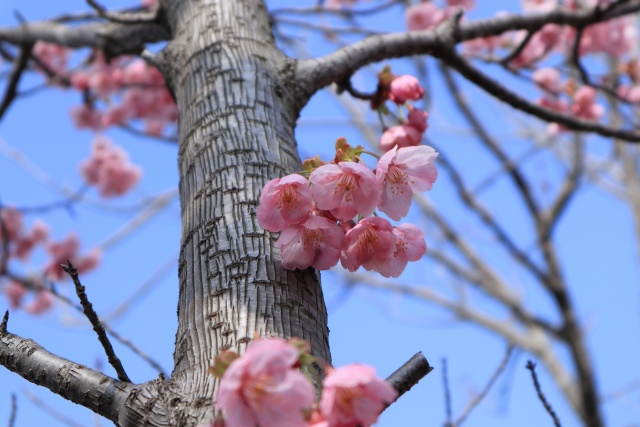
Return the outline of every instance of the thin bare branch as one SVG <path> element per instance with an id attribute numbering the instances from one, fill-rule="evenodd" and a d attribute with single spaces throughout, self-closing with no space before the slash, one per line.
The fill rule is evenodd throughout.
<path id="1" fill-rule="evenodd" d="M 14 427 L 17 416 L 17 400 L 16 396 L 13 392 L 11 395 L 11 407 L 9 420 L 7 426 L 10 427 Z"/>
<path id="2" fill-rule="evenodd" d="M 124 24 L 147 23 L 152 22 L 158 18 L 159 3 L 156 3 L 151 10 L 146 10 L 130 13 L 112 12 L 103 7 L 100 3 L 95 0 L 85 0 L 98 14 L 100 16 L 110 21 L 117 23 Z"/>
<path id="3" fill-rule="evenodd" d="M 441 362 L 442 364 L 442 377 L 444 393 L 445 402 L 445 406 L 446 420 L 444 426 L 447 427 L 453 427 L 452 408 L 452 401 L 451 397 L 450 386 L 448 376 L 448 368 L 447 359 L 443 358 Z"/>
<path id="4" fill-rule="evenodd" d="M 53 407 L 47 404 L 34 393 L 27 389 L 22 390 L 23 395 L 37 407 L 43 411 L 48 415 L 56 419 L 69 427 L 85 427 L 85 426 L 77 422 L 70 417 Z"/>
<path id="5" fill-rule="evenodd" d="M 33 44 L 27 44 L 21 45 L 19 55 L 14 59 L 13 67 L 10 74 L 8 83 L 0 107 L 0 121 L 1 121 L 12 102 L 16 97 L 18 93 L 17 90 L 19 82 L 27 66 L 30 57 Z"/>
<path id="6" fill-rule="evenodd" d="M 80 282 L 77 271 L 69 259 L 66 265 L 62 265 L 63 270 L 71 277 L 74 283 L 77 294 L 81 302 L 83 312 L 92 325 L 94 330 L 98 336 L 98 338 L 105 351 L 109 362 L 115 370 L 120 381 L 125 382 L 131 382 L 122 365 L 121 361 L 116 355 L 110 342 L 106 334 L 104 326 L 102 325 L 85 292 L 85 288 Z"/>
<path id="7" fill-rule="evenodd" d="M 507 365 L 515 348 L 513 345 L 509 345 L 505 354 L 499 365 L 487 383 L 484 389 L 469 402 L 461 414 L 452 425 L 455 427 L 460 426 L 466 419 L 474 408 L 476 408 L 484 399 Z"/>
<path id="8" fill-rule="evenodd" d="M 535 389 L 537 393 L 539 399 L 542 403 L 549 414 L 552 418 L 556 427 L 561 427 L 560 421 L 552 407 L 547 400 L 541 389 L 537 376 L 535 369 L 536 365 L 533 361 L 528 361 L 526 365 L 526 369 L 530 370 Z"/>

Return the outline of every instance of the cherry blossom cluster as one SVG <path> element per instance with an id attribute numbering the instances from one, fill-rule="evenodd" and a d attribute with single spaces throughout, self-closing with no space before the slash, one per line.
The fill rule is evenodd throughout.
<path id="1" fill-rule="evenodd" d="M 81 274 L 97 268 L 101 258 L 101 251 L 97 249 L 90 250 L 84 255 L 79 255 L 80 241 L 76 234 L 70 234 L 61 241 L 51 240 L 48 226 L 40 220 L 36 220 L 29 230 L 25 228 L 23 213 L 14 208 L 7 207 L 0 209 L 0 259 L 4 260 L 0 268 L 0 274 L 8 274 L 6 270 L 12 261 L 27 262 L 32 253 L 38 246 L 42 247 L 47 256 L 48 260 L 40 270 L 42 275 L 30 277 L 31 288 L 27 289 L 24 284 L 10 275 L 2 287 L 2 292 L 8 300 L 11 308 L 23 307 L 27 311 L 36 315 L 49 309 L 53 304 L 50 293 L 44 289 L 43 279 L 54 281 L 62 281 L 68 277 L 63 271 L 60 265 L 71 260 Z M 30 290 L 34 293 L 34 298 L 27 304 L 23 303 Z"/>
<path id="2" fill-rule="evenodd" d="M 372 171 L 361 159 L 364 149 L 359 146 L 352 148 L 342 137 L 336 144 L 336 157 L 329 163 L 324 163 L 318 157 L 305 161 L 303 173 L 289 175 L 269 181 L 263 188 L 256 214 L 260 226 L 267 230 L 281 233 L 275 244 L 281 251 L 282 265 L 288 269 L 313 267 L 320 270 L 330 269 L 340 261 L 342 266 L 350 271 L 355 271 L 360 267 L 378 272 L 385 277 L 398 277 L 410 261 L 417 261 L 425 254 L 426 246 L 423 233 L 414 225 L 407 223 L 394 227 L 385 218 L 372 215 L 376 208 L 394 220 L 399 220 L 408 214 L 412 193 L 430 190 L 437 177 L 437 171 L 433 162 L 438 154 L 429 146 L 395 147 L 380 157 L 376 169 Z"/>
<path id="3" fill-rule="evenodd" d="M 430 0 L 426 0 L 407 8 L 405 15 L 406 24 L 409 31 L 415 31 L 420 30 L 433 29 L 452 16 L 452 15 L 459 7 L 465 10 L 472 10 L 475 6 L 475 0 L 446 0 L 444 7 L 440 7 Z"/>
<path id="4" fill-rule="evenodd" d="M 32 53 L 40 61 L 40 69 L 49 75 L 49 82 L 63 88 L 71 88 L 82 92 L 84 101 L 82 105 L 72 108 L 70 113 L 74 123 L 80 129 L 89 129 L 100 131 L 115 125 L 126 125 L 133 120 L 143 120 L 146 133 L 153 135 L 162 135 L 167 126 L 177 123 L 178 115 L 177 108 L 160 72 L 141 59 L 123 56 L 107 60 L 102 52 L 97 50 L 93 51 L 90 56 L 80 67 L 70 71 L 68 64 L 70 50 L 64 47 L 44 42 L 37 42 Z"/>
<path id="5" fill-rule="evenodd" d="M 562 83 L 560 72 L 554 68 L 542 68 L 533 73 L 532 78 L 537 87 L 543 91 L 543 96 L 536 101 L 540 105 L 555 111 L 566 114 L 570 114 L 581 119 L 597 121 L 603 116 L 605 111 L 604 107 L 596 102 L 596 91 L 593 87 L 587 86 L 577 87 L 575 81 L 571 80 Z M 551 135 L 566 129 L 555 123 L 551 123 L 548 130 Z M 562 96 L 567 95 L 569 99 Z"/>
<path id="6" fill-rule="evenodd" d="M 422 143 L 423 134 L 427 130 L 429 114 L 423 110 L 415 107 L 408 101 L 415 101 L 424 97 L 424 90 L 416 77 L 409 75 L 394 76 L 387 66 L 378 76 L 378 90 L 372 101 L 372 108 L 384 114 L 389 113 L 383 101 L 390 100 L 399 107 L 403 106 L 407 108 L 406 120 L 400 120 L 400 124 L 386 129 L 379 140 L 380 149 L 386 153 L 394 147 L 404 147 L 417 146 Z"/>
<path id="7" fill-rule="evenodd" d="M 374 368 L 364 365 L 354 364 L 338 368 L 326 367 L 320 401 L 316 403 L 314 386 L 300 370 L 306 371 L 317 360 L 309 354 L 309 344 L 299 339 L 287 341 L 280 338 L 263 338 L 252 342 L 242 356 L 226 351 L 219 355 L 211 371 L 220 381 L 215 407 L 219 412 L 212 425 L 219 427 L 243 427 L 247 426 L 274 427 L 284 426 L 293 427 L 366 427 L 374 424 L 385 405 L 394 402 L 398 392 L 388 383 L 376 377 Z"/>
<path id="8" fill-rule="evenodd" d="M 633 16 L 625 16 L 599 23 L 586 27 L 580 36 L 578 51 L 580 55 L 599 53 L 619 58 L 625 54 L 636 50 L 638 37 L 636 24 Z M 533 35 L 519 54 L 509 62 L 509 66 L 515 69 L 532 66 L 554 52 L 570 53 L 574 48 L 576 40 L 576 30 L 572 27 L 553 24 L 547 24 Z M 465 44 L 466 52 L 471 55 L 480 55 L 484 53 L 492 53 L 499 48 L 506 48 L 513 49 L 521 44 L 527 36 L 527 31 L 506 32 L 499 36 L 475 39 Z M 557 8 L 569 10 L 577 10 L 581 8 L 592 8 L 598 5 L 605 6 L 609 4 L 611 0 L 585 0 L 578 2 L 571 0 L 560 2 L 556 0 L 522 0 L 523 13 L 532 14 L 549 12 Z M 415 11 L 407 10 L 407 25 L 410 30 L 419 30 L 432 28 L 442 22 L 446 17 L 438 22 L 426 22 L 421 25 L 415 23 L 420 21 L 412 16 L 419 10 L 434 6 L 427 2 L 414 7 Z"/>
<path id="9" fill-rule="evenodd" d="M 124 194 L 138 182 L 142 173 L 142 169 L 138 166 L 132 164 L 128 159 L 128 155 L 121 147 L 112 145 L 111 141 L 103 137 L 97 137 L 93 142 L 91 156 L 80 164 L 80 172 L 82 176 L 88 184 L 96 186 L 99 190 L 101 197 L 107 197 L 120 196 Z"/>

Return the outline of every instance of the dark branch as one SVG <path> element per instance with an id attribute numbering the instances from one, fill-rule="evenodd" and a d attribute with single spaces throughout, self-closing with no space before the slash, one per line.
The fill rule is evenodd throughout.
<path id="1" fill-rule="evenodd" d="M 89 5 L 98 13 L 98 15 L 110 21 L 123 24 L 148 23 L 158 19 L 159 3 L 156 3 L 153 9 L 130 13 L 111 12 L 94 0 L 86 0 Z"/>
<path id="2" fill-rule="evenodd" d="M 14 427 L 17 415 L 17 400 L 16 396 L 13 392 L 11 395 L 11 408 L 10 415 L 8 423 L 8 427 Z"/>
<path id="3" fill-rule="evenodd" d="M 398 392 L 398 398 L 408 391 L 424 377 L 430 373 L 433 369 L 429 364 L 427 360 L 421 352 L 419 352 L 412 357 L 412 358 L 399 368 L 386 379 Z"/>
<path id="4" fill-rule="evenodd" d="M 131 382 L 125 371 L 119 358 L 116 356 L 112 346 L 107 336 L 104 328 L 90 302 L 89 301 L 85 292 L 85 288 L 80 282 L 77 271 L 69 259 L 66 265 L 62 265 L 63 270 L 69 274 L 73 281 L 75 286 L 76 292 L 81 302 L 83 312 L 92 325 L 94 330 L 98 336 L 98 338 L 104 349 L 109 362 L 115 370 L 120 381 L 125 382 Z"/>
<path id="5" fill-rule="evenodd" d="M 33 44 L 26 44 L 21 46 L 19 55 L 15 58 L 13 67 L 11 71 L 9 79 L 2 102 L 0 105 L 0 122 L 17 94 L 17 90 L 19 82 L 28 63 L 30 57 Z"/>
<path id="6" fill-rule="evenodd" d="M 138 24 L 126 24 L 97 22 L 76 26 L 71 26 L 52 21 L 42 21 L 23 24 L 19 27 L 10 27 L 0 28 L 0 40 L 16 45 L 26 45 L 41 41 L 52 43 L 72 48 L 89 47 L 101 48 L 109 56 L 116 56 L 124 54 L 136 54 L 142 51 L 145 44 L 168 40 L 171 36 L 168 26 L 157 22 Z"/>
<path id="7" fill-rule="evenodd" d="M 119 415 L 127 399 L 134 387 L 133 385 L 121 382 L 89 368 L 67 360 L 49 352 L 32 340 L 23 338 L 5 331 L 0 331 L 0 365 L 21 376 L 30 382 L 44 387 L 68 400 L 85 407 L 117 423 Z"/>
<path id="8" fill-rule="evenodd" d="M 453 418 L 452 417 L 452 408 L 450 387 L 448 377 L 448 372 L 447 359 L 443 357 L 442 361 L 442 365 L 443 371 L 442 376 L 444 393 L 445 401 L 445 406 L 446 418 L 445 427 L 452 427 Z"/>
<path id="9" fill-rule="evenodd" d="M 556 427 L 561 427 L 560 421 L 555 412 L 547 400 L 541 389 L 535 370 L 536 365 L 533 361 L 528 361 L 526 365 L 526 369 L 530 370 L 533 382 L 539 399 L 542 403 L 549 414 L 552 418 Z"/>

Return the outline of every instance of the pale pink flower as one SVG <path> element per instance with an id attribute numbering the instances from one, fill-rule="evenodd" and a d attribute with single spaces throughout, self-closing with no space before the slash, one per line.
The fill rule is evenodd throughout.
<path id="1" fill-rule="evenodd" d="M 393 228 L 393 233 L 395 237 L 395 249 L 392 256 L 379 262 L 375 269 L 379 273 L 385 277 L 399 277 L 405 268 L 409 261 L 419 261 L 426 252 L 426 245 L 423 232 L 416 226 L 410 223 L 406 223 Z"/>
<path id="2" fill-rule="evenodd" d="M 48 291 L 40 290 L 37 294 L 34 300 L 29 303 L 25 306 L 25 311 L 31 314 L 37 315 L 42 314 L 47 311 L 52 307 L 54 303 L 52 295 Z"/>
<path id="3" fill-rule="evenodd" d="M 475 0 L 447 0 L 447 3 L 446 1 L 448 7 L 460 7 L 466 10 L 470 10 L 474 8 L 475 6 Z"/>
<path id="4" fill-rule="evenodd" d="M 326 0 L 323 6 L 327 9 L 334 10 L 338 10 L 344 8 L 352 8 L 357 2 L 357 0 Z"/>
<path id="5" fill-rule="evenodd" d="M 560 72 L 556 68 L 542 68 L 537 70 L 533 73 L 532 78 L 535 84 L 541 88 L 554 94 L 558 94 L 562 89 L 562 85 Z"/>
<path id="6" fill-rule="evenodd" d="M 558 47 L 564 33 L 563 27 L 555 24 L 547 24 L 534 34 L 520 54 L 508 64 L 515 68 L 530 66 L 546 57 L 551 52 Z M 526 32 L 519 32 L 514 44 L 517 46 L 523 41 L 526 36 Z"/>
<path id="7" fill-rule="evenodd" d="M 640 86 L 636 85 L 630 86 L 623 85 L 618 88 L 617 92 L 620 97 L 631 103 L 636 104 L 640 103 Z"/>
<path id="8" fill-rule="evenodd" d="M 101 112 L 83 103 L 81 106 L 76 106 L 71 108 L 70 113 L 74 125 L 79 129 L 90 129 L 95 131 L 103 129 L 102 116 Z"/>
<path id="9" fill-rule="evenodd" d="M 620 57 L 629 52 L 636 49 L 638 35 L 634 17 L 628 16 L 610 20 L 586 27 L 582 35 L 580 42 L 580 54 L 597 53 L 603 53 L 611 55 L 615 57 Z M 571 29 L 569 33 L 571 36 L 567 38 L 567 45 L 572 47 L 575 39 L 575 30 Z"/>
<path id="10" fill-rule="evenodd" d="M 295 224 L 300 222 L 307 218 L 313 207 L 313 201 L 311 197 L 311 191 L 308 180 L 299 174 L 292 174 L 281 178 L 277 178 L 270 181 L 265 184 L 260 197 L 260 202 L 256 212 L 256 216 L 261 227 L 267 230 L 274 232 L 280 231 L 290 224 Z"/>
<path id="11" fill-rule="evenodd" d="M 7 207 L 0 210 L 0 242 L 3 242 L 5 239 L 10 242 L 19 238 L 23 228 L 23 213 L 16 209 L 11 207 Z"/>
<path id="12" fill-rule="evenodd" d="M 143 6 L 149 8 L 153 6 L 157 3 L 157 0 L 141 0 L 142 7 Z"/>
<path id="13" fill-rule="evenodd" d="M 368 426 L 375 423 L 385 405 L 393 402 L 398 396 L 397 391 L 388 383 L 376 377 L 375 369 L 369 365 L 353 364 L 329 371 L 323 382 L 323 391 L 320 406 L 321 411 L 328 422 L 328 427 L 352 427 L 357 425 Z"/>
<path id="14" fill-rule="evenodd" d="M 529 13 L 541 13 L 550 12 L 558 6 L 558 0 L 521 0 L 523 11 Z"/>
<path id="15" fill-rule="evenodd" d="M 571 107 L 572 113 L 577 117 L 589 120 L 598 120 L 603 116 L 605 111 L 603 106 L 596 103 L 596 90 L 592 87 L 588 86 L 584 86 L 579 89 L 576 92 L 573 96 L 573 103 Z"/>
<path id="16" fill-rule="evenodd" d="M 390 223 L 386 219 L 379 217 L 369 217 L 363 219 L 350 230 L 346 233 L 347 247 L 342 253 L 341 258 L 341 265 L 345 268 L 352 272 L 357 270 L 361 266 L 368 270 L 375 270 L 378 263 L 392 256 L 395 250 L 393 228 Z"/>
<path id="17" fill-rule="evenodd" d="M 13 281 L 11 281 L 2 287 L 2 292 L 8 300 L 10 308 L 15 309 L 21 306 L 23 300 L 27 293 L 25 286 L 20 283 Z"/>
<path id="18" fill-rule="evenodd" d="M 273 246 L 280 247 L 283 267 L 290 270 L 312 267 L 319 270 L 326 270 L 336 265 L 346 244 L 345 235 L 341 227 L 335 223 L 321 216 L 308 215 L 305 221 L 298 224 L 292 224 L 283 229 L 279 238 Z"/>
<path id="19" fill-rule="evenodd" d="M 80 165 L 80 172 L 84 179 L 90 184 L 97 186 L 102 197 L 110 197 L 123 195 L 139 181 L 142 172 L 141 168 L 130 163 L 127 153 L 120 147 L 112 146 L 111 142 L 107 139 L 102 137 L 97 137 L 94 141 L 90 158 L 83 161 Z"/>
<path id="20" fill-rule="evenodd" d="M 21 236 L 17 239 L 14 254 L 18 259 L 26 259 L 36 245 L 45 242 L 49 235 L 50 229 L 45 223 L 40 220 L 36 220 L 28 234 Z"/>
<path id="21" fill-rule="evenodd" d="M 62 269 L 61 264 L 67 264 L 68 259 L 74 265 L 80 274 L 87 272 L 97 267 L 100 261 L 101 251 L 97 249 L 90 250 L 85 257 L 77 254 L 80 248 L 80 241 L 78 237 L 75 233 L 70 233 L 64 240 L 57 242 L 51 242 L 47 244 L 45 248 L 50 257 L 49 263 L 45 266 L 44 271 L 50 281 L 58 281 L 63 280 L 68 277 L 67 273 Z"/>
<path id="22" fill-rule="evenodd" d="M 421 99 L 424 95 L 424 90 L 420 84 L 419 80 L 413 76 L 409 75 L 403 75 L 394 78 L 390 84 L 390 89 L 389 99 L 398 105 L 402 105 L 408 100 L 416 100 Z"/>
<path id="23" fill-rule="evenodd" d="M 416 108 L 412 108 L 407 117 L 409 125 L 415 128 L 420 132 L 424 133 L 428 127 L 428 123 L 429 113 L 421 109 Z"/>
<path id="24" fill-rule="evenodd" d="M 67 68 L 67 62 L 69 54 L 69 49 L 63 46 L 47 42 L 37 41 L 33 48 L 33 55 L 36 57 L 46 66 L 48 70 L 58 75 L 66 73 Z"/>
<path id="25" fill-rule="evenodd" d="M 410 206 L 413 193 L 427 191 L 431 189 L 438 176 L 437 170 L 433 162 L 438 154 L 432 147 L 422 145 L 417 147 L 393 148 L 380 158 L 376 171 L 376 178 L 382 190 L 378 206 L 380 210 L 396 221 L 407 215 Z"/>
<path id="26" fill-rule="evenodd" d="M 441 9 L 431 2 L 422 2 L 407 8 L 405 18 L 408 31 L 415 31 L 432 29 L 436 27 L 447 19 L 449 15 L 448 10 Z"/>
<path id="27" fill-rule="evenodd" d="M 403 147 L 416 146 L 421 144 L 423 135 L 421 131 L 411 124 L 402 124 L 404 125 L 395 126 L 388 128 L 381 136 L 379 142 L 380 149 L 386 152 L 397 146 L 398 147 Z"/>
<path id="28" fill-rule="evenodd" d="M 293 367 L 298 361 L 299 353 L 297 349 L 280 338 L 256 340 L 248 346 L 245 354 L 232 362 L 222 378 L 215 406 L 217 410 L 224 410 L 226 418 L 226 425 L 230 427 L 276 426 L 289 427 L 307 427 L 300 410 L 311 406 L 314 400 L 314 388 L 303 374 Z"/>
<path id="29" fill-rule="evenodd" d="M 358 214 L 365 216 L 371 215 L 375 209 L 379 198 L 379 188 L 376 182 L 375 176 L 371 170 L 363 164 L 354 162 L 341 162 L 337 164 L 327 164 L 314 169 L 309 178 L 313 198 L 316 202 L 318 210 L 329 210 L 337 219 L 346 220 L 353 218 Z"/>

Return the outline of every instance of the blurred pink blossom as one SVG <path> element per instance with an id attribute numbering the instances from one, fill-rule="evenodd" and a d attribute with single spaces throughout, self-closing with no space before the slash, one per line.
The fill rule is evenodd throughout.
<path id="1" fill-rule="evenodd" d="M 302 415 L 302 409 L 310 407 L 314 400 L 314 389 L 310 382 L 294 366 L 298 361 L 299 353 L 297 348 L 278 338 L 256 340 L 248 346 L 245 354 L 233 361 L 222 377 L 215 406 L 217 410 L 223 410 L 226 417 L 226 425 L 230 427 L 268 426 L 307 427 L 307 424 Z"/>
<path id="2" fill-rule="evenodd" d="M 314 205 L 311 195 L 311 191 L 308 180 L 299 174 L 292 174 L 281 178 L 277 178 L 268 182 L 263 189 L 260 198 L 260 203 L 257 209 L 256 216 L 261 227 L 267 230 L 274 232 L 280 231 L 290 224 L 295 224 L 300 222 L 307 218 Z"/>
<path id="3" fill-rule="evenodd" d="M 358 364 L 352 364 L 329 371 L 323 382 L 323 391 L 320 406 L 321 411 L 328 422 L 328 427 L 351 427 L 359 425 L 368 426 L 375 423 L 385 404 L 392 403 L 397 397 L 397 391 L 388 383 L 376 377 L 374 367 Z"/>
<path id="4" fill-rule="evenodd" d="M 381 150 L 386 152 L 397 146 L 398 147 L 404 147 L 415 146 L 421 144 L 423 135 L 420 130 L 410 124 L 402 124 L 402 125 L 390 127 L 381 135 L 379 143 Z"/>
<path id="5" fill-rule="evenodd" d="M 390 84 L 390 94 L 389 96 L 390 100 L 399 105 L 403 104 L 408 100 L 416 100 L 421 99 L 424 95 L 424 90 L 416 77 L 409 75 L 403 75 L 394 78 Z"/>

